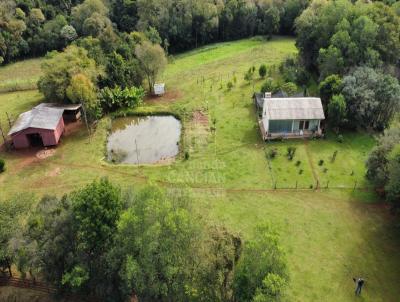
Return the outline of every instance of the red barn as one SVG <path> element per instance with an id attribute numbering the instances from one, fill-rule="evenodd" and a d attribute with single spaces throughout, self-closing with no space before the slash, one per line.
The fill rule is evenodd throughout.
<path id="1" fill-rule="evenodd" d="M 14 147 L 18 149 L 23 148 L 27 148 L 33 146 L 53 146 L 58 144 L 60 138 L 64 131 L 63 109 L 44 107 L 36 107 L 31 110 L 21 114 L 11 129 L 8 134 L 12 139 Z"/>

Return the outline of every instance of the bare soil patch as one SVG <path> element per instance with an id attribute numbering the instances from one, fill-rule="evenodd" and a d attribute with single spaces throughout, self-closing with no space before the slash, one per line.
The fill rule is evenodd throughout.
<path id="1" fill-rule="evenodd" d="M 52 156 L 56 153 L 56 149 L 52 149 L 54 148 L 50 149 L 45 149 L 41 150 L 36 153 L 36 157 L 39 159 L 44 159 L 48 158 Z"/>
<path id="2" fill-rule="evenodd" d="M 208 116 L 202 112 L 198 110 L 198 111 L 193 112 L 193 121 L 195 124 L 199 124 L 203 126 L 208 126 L 209 123 Z"/>
<path id="3" fill-rule="evenodd" d="M 81 121 L 76 121 L 78 122 L 66 123 L 65 126 L 65 130 L 64 134 L 65 136 L 69 136 L 78 132 L 84 127 L 85 127 L 85 124 Z"/>
<path id="4" fill-rule="evenodd" d="M 145 101 L 149 104 L 166 103 L 170 103 L 174 102 L 180 98 L 182 97 L 182 93 L 178 90 L 167 90 L 165 94 L 162 96 L 152 96 L 150 95 L 145 98 Z"/>
<path id="5" fill-rule="evenodd" d="M 59 167 L 57 167 L 47 173 L 47 176 L 51 177 L 55 177 L 61 174 L 61 168 Z"/>

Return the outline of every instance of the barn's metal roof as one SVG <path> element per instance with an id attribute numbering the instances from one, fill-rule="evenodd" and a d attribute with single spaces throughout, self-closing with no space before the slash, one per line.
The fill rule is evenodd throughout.
<path id="1" fill-rule="evenodd" d="M 67 110 L 77 110 L 81 108 L 81 104 L 67 104 L 49 103 L 42 103 L 33 108 L 42 108 L 46 107 L 60 109 Z"/>
<path id="2" fill-rule="evenodd" d="M 264 99 L 264 115 L 267 119 L 272 120 L 290 120 L 313 119 L 325 119 L 325 117 L 322 105 L 320 98 L 310 97 L 293 97 L 291 98 L 268 98 Z"/>
<path id="3" fill-rule="evenodd" d="M 60 109 L 43 106 L 44 107 L 36 107 L 29 111 L 20 114 L 17 120 L 7 135 L 11 135 L 26 129 L 30 128 L 34 128 L 51 130 L 55 130 L 59 122 L 63 115 L 64 109 Z"/>

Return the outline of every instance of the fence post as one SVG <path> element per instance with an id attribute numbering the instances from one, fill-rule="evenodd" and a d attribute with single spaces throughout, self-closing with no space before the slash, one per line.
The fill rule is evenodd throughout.
<path id="1" fill-rule="evenodd" d="M 0 124 L 0 133 L 3 139 L 4 144 L 6 142 L 5 131 L 4 132 L 1 124 L 1 121 Z"/>
<path id="2" fill-rule="evenodd" d="M 277 181 L 275 181 L 274 188 L 275 191 L 277 188 Z"/>
<path id="3" fill-rule="evenodd" d="M 326 188 L 328 189 L 329 187 L 329 179 L 327 182 Z"/>
<path id="4" fill-rule="evenodd" d="M 8 122 L 10 130 L 12 128 L 12 124 L 13 124 L 9 114 L 8 113 L 7 111 L 6 114 L 6 115 Z"/>
<path id="5" fill-rule="evenodd" d="M 298 181 L 296 179 L 296 191 L 298 188 Z"/>

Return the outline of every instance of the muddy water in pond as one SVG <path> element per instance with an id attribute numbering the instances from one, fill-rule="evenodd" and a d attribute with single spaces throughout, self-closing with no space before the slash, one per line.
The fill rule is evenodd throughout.
<path id="1" fill-rule="evenodd" d="M 116 119 L 113 123 L 112 132 L 108 138 L 107 146 L 108 156 L 108 160 L 113 162 L 134 164 L 153 163 L 172 158 L 178 154 L 179 150 L 179 143 L 181 131 L 181 122 L 172 116 L 149 116 L 147 117 L 133 117 Z"/>

